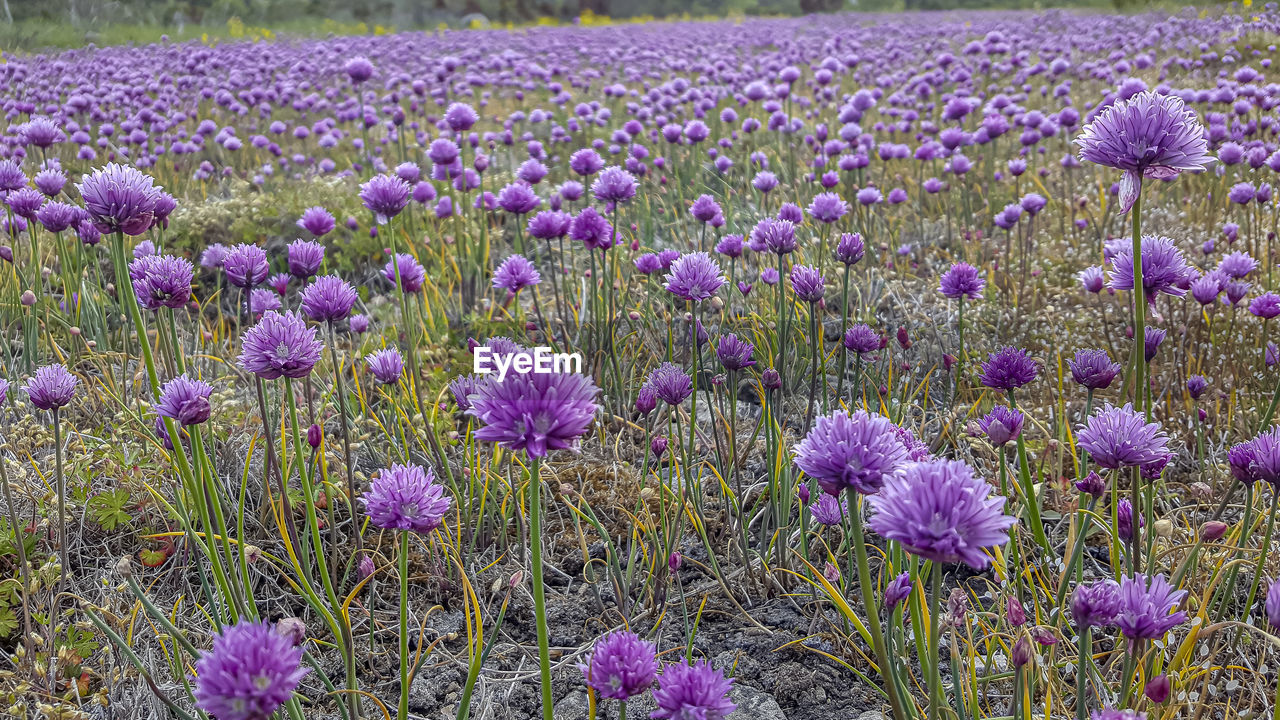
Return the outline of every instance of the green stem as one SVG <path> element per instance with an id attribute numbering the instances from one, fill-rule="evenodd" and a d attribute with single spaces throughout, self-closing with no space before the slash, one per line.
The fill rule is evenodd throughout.
<path id="1" fill-rule="evenodd" d="M 942 701 L 940 666 L 940 632 L 941 628 L 940 601 L 942 582 L 942 564 L 936 560 L 931 563 L 931 588 L 929 602 L 929 654 L 931 658 L 929 679 L 929 720 L 938 720 Z"/>
<path id="2" fill-rule="evenodd" d="M 409 535 L 408 531 L 402 531 L 398 559 L 398 567 L 400 586 L 399 628 L 400 678 L 400 693 L 397 720 L 408 720 L 409 676 L 408 619 L 408 567 Z"/>
<path id="3" fill-rule="evenodd" d="M 875 653 L 885 685 L 894 718 L 909 718 L 902 699 L 898 693 L 898 687 L 891 672 L 890 658 L 884 640 L 875 595 L 875 590 L 870 572 L 863 531 L 861 513 L 857 505 L 857 494 L 851 489 L 846 491 L 848 506 L 847 514 L 850 520 L 851 540 L 855 555 L 860 589 Z"/>
<path id="4" fill-rule="evenodd" d="M 1132 208 L 1132 251 L 1134 312 L 1134 336 L 1132 353 L 1134 360 L 1134 387 L 1133 400 L 1136 411 L 1140 413 L 1146 412 L 1143 400 L 1146 392 L 1145 375 L 1145 352 L 1146 304 L 1141 251 L 1141 209 L 1142 199 L 1139 186 L 1139 193 Z M 1135 572 L 1141 567 L 1140 527 L 1135 517 L 1131 542 L 1132 567 Z M 1141 481 L 1139 468 L 1134 467 L 1131 480 L 1131 502 L 1135 516 L 1143 506 L 1140 500 Z"/>
<path id="5" fill-rule="evenodd" d="M 1261 552 L 1258 559 L 1250 589 L 1243 611 L 1247 617 L 1253 605 L 1264 571 L 1270 548 L 1277 515 L 1277 510 L 1280 506 L 1280 492 L 1275 492 L 1273 488 L 1273 501 L 1262 543 Z M 1247 619 L 1242 617 L 1242 621 Z"/>
<path id="6" fill-rule="evenodd" d="M 1078 659 L 1076 671 L 1076 720 L 1086 720 L 1088 714 L 1086 701 L 1088 668 L 1091 662 L 1091 628 L 1087 626 L 1079 631 Z"/>
<path id="7" fill-rule="evenodd" d="M 533 457 L 530 471 L 529 506 L 531 555 L 536 627 L 540 670 L 542 710 L 543 720 L 554 720 L 553 711 L 548 630 L 542 560 L 540 477 L 541 457 Z"/>

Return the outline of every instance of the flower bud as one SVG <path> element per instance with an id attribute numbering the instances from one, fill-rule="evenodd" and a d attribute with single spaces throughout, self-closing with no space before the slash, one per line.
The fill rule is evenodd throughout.
<path id="1" fill-rule="evenodd" d="M 1170 694 L 1170 682 L 1168 676 L 1164 674 L 1160 674 L 1150 679 L 1147 683 L 1144 692 L 1148 699 L 1154 703 L 1160 704 L 1166 701 Z"/>
<path id="2" fill-rule="evenodd" d="M 20 299 L 21 304 L 26 307 L 32 307 L 36 301 L 36 296 L 32 291 L 28 289 L 21 294 Z"/>
<path id="3" fill-rule="evenodd" d="M 1023 667 L 1031 662 L 1033 655 L 1032 648 L 1027 636 L 1024 634 L 1019 636 L 1012 649 L 1010 659 L 1012 664 L 1015 668 L 1019 668 Z"/>
<path id="4" fill-rule="evenodd" d="M 831 583 L 835 583 L 839 581 L 841 576 L 839 569 L 835 564 L 828 560 L 825 565 L 823 572 L 823 575 L 826 580 Z"/>
<path id="5" fill-rule="evenodd" d="M 668 448 L 669 442 L 667 438 L 660 436 L 654 436 L 651 441 L 651 445 L 650 449 L 654 456 L 654 461 L 660 461 Z"/>
<path id="6" fill-rule="evenodd" d="M 1042 646 L 1049 646 L 1056 645 L 1059 641 L 1052 628 L 1041 625 L 1032 627 L 1030 631 L 1030 635 L 1036 642 Z"/>
<path id="7" fill-rule="evenodd" d="M 678 551 L 673 551 L 669 557 L 668 562 L 668 567 L 671 573 L 676 574 L 682 566 L 683 560 L 681 553 Z"/>
<path id="8" fill-rule="evenodd" d="M 1010 595 L 1007 600 L 1006 607 L 1006 616 L 1011 626 L 1016 628 L 1026 624 L 1026 613 L 1022 604 L 1016 596 Z"/>
<path id="9" fill-rule="evenodd" d="M 1106 485 L 1102 478 L 1095 472 L 1090 472 L 1088 476 L 1075 484 L 1077 488 L 1080 492 L 1091 496 L 1095 499 L 1099 499 L 1106 491 Z"/>
<path id="10" fill-rule="evenodd" d="M 1208 521 L 1201 526 L 1200 531 L 1200 536 L 1203 541 L 1208 542 L 1216 541 L 1224 536 L 1229 526 L 1225 523 L 1220 521 Z"/>
<path id="11" fill-rule="evenodd" d="M 359 579 L 363 580 L 372 575 L 375 571 L 375 565 L 372 557 L 368 555 L 361 556 L 357 569 Z"/>
<path id="12" fill-rule="evenodd" d="M 802 483 L 797 490 L 797 495 L 802 505 L 803 506 L 807 506 L 811 497 L 811 492 L 807 484 Z"/>
<path id="13" fill-rule="evenodd" d="M 780 388 L 782 385 L 781 377 L 777 370 L 772 368 L 766 368 L 761 375 L 761 382 L 766 390 L 774 390 Z"/>
<path id="14" fill-rule="evenodd" d="M 321 428 L 318 424 L 313 424 L 308 428 L 307 435 L 307 443 L 314 449 L 318 448 L 321 443 L 323 435 Z"/>
<path id="15" fill-rule="evenodd" d="M 302 645 L 306 638 L 306 626 L 304 621 L 296 617 L 286 617 L 276 622 L 275 631 L 280 635 L 289 639 L 292 644 L 296 647 Z"/>

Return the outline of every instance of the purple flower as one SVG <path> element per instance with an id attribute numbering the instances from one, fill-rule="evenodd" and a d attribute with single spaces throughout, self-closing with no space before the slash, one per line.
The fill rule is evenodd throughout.
<path id="1" fill-rule="evenodd" d="M 34 116 L 27 122 L 19 126 L 18 130 L 24 144 L 44 149 L 66 140 L 66 136 L 52 118 L 44 116 Z"/>
<path id="2" fill-rule="evenodd" d="M 1186 386 L 1190 395 L 1193 400 L 1198 399 L 1204 392 L 1207 388 L 1209 383 L 1208 379 L 1204 375 L 1197 374 L 1189 377 Z"/>
<path id="3" fill-rule="evenodd" d="M 35 219 L 48 231 L 54 233 L 61 233 L 77 224 L 80 218 L 81 210 L 77 207 L 58 201 L 48 201 L 35 213 Z"/>
<path id="4" fill-rule="evenodd" d="M 259 314 L 269 310 L 278 310 L 282 307 L 281 296 L 269 289 L 263 288 L 256 288 L 251 290 L 249 298 L 249 310 L 251 314 Z"/>
<path id="5" fill-rule="evenodd" d="M 1195 279 L 1190 286 L 1190 291 L 1194 299 L 1204 307 L 1215 302 L 1222 291 L 1223 285 L 1213 273 L 1206 273 Z"/>
<path id="6" fill-rule="evenodd" d="M 463 132 L 469 130 L 479 119 L 478 115 L 474 109 L 466 103 L 454 102 L 449 105 L 444 116 L 446 123 L 453 132 Z"/>
<path id="7" fill-rule="evenodd" d="M 647 253 L 636 258 L 634 262 L 637 271 L 645 275 L 650 275 L 663 269 L 661 261 L 657 254 L 651 253 Z"/>
<path id="8" fill-rule="evenodd" d="M 505 289 L 514 294 L 527 287 L 534 286 L 540 283 L 540 274 L 529 260 L 519 254 L 510 256 L 503 261 L 495 271 L 492 283 L 495 288 Z"/>
<path id="9" fill-rule="evenodd" d="M 403 375 L 404 369 L 404 361 L 399 351 L 394 348 L 385 348 L 375 352 L 367 358 L 366 362 L 370 371 L 378 382 L 388 385 L 397 383 Z"/>
<path id="10" fill-rule="evenodd" d="M 367 331 L 370 323 L 369 318 L 365 315 L 361 314 L 357 314 L 351 316 L 348 322 L 348 327 L 352 333 L 361 334 Z"/>
<path id="11" fill-rule="evenodd" d="M 845 515 L 844 500 L 833 495 L 823 492 L 818 499 L 808 505 L 811 515 L 815 522 L 825 526 L 837 526 L 842 523 Z"/>
<path id="12" fill-rule="evenodd" d="M 1079 273 L 1079 278 L 1086 291 L 1096 294 L 1100 292 L 1104 286 L 1104 276 L 1102 266 L 1092 266 L 1087 268 Z"/>
<path id="13" fill-rule="evenodd" d="M 46 201 L 44 195 L 32 187 L 23 187 L 19 190 L 9 193 L 5 198 L 5 202 L 14 214 L 27 220 L 35 220 L 39 211 Z"/>
<path id="14" fill-rule="evenodd" d="M 303 290 L 301 298 L 301 310 L 310 318 L 318 322 L 333 322 L 348 316 L 357 300 L 357 293 L 349 283 L 335 275 L 325 275 L 317 278 Z"/>
<path id="15" fill-rule="evenodd" d="M 1096 463 L 1105 468 L 1112 469 L 1148 465 L 1166 456 L 1168 437 L 1162 432 L 1159 423 L 1147 423 L 1145 416 L 1134 411 L 1131 404 L 1118 408 L 1108 403 L 1088 418 L 1085 425 L 1077 429 L 1078 446 L 1087 451 Z"/>
<path id="16" fill-rule="evenodd" d="M 858 263 L 865 256 L 865 248 L 861 234 L 856 233 L 843 233 L 837 245 L 835 252 L 836 259 L 847 266 Z"/>
<path id="17" fill-rule="evenodd" d="M 71 402 L 79 383 L 78 379 L 61 363 L 38 368 L 24 387 L 32 404 L 40 410 L 58 410 Z"/>
<path id="18" fill-rule="evenodd" d="M 980 277 L 977 269 L 968 263 L 958 262 L 953 264 L 949 270 L 942 275 L 939 290 L 944 296 L 954 299 L 960 299 L 979 300 L 983 297 L 982 293 L 985 286 L 985 280 Z"/>
<path id="19" fill-rule="evenodd" d="M 410 185 L 397 176 L 383 174 L 374 176 L 360 186 L 360 198 L 366 208 L 375 214 L 375 219 L 378 224 L 384 224 L 404 210 L 408 203 L 412 192 Z"/>
<path id="20" fill-rule="evenodd" d="M 1070 609 L 1077 628 L 1081 630 L 1094 627 L 1104 627 L 1112 624 L 1119 610 L 1120 602 L 1120 586 L 1113 580 L 1109 578 L 1089 584 L 1078 584 L 1072 595 Z"/>
<path id="21" fill-rule="evenodd" d="M 599 154 L 592 149 L 588 148 L 583 148 L 576 151 L 570 156 L 569 163 L 570 169 L 577 174 L 584 177 L 588 177 L 600 171 L 604 166 L 604 161 Z"/>
<path id="22" fill-rule="evenodd" d="M 434 163 L 439 166 L 450 166 L 457 160 L 460 152 L 458 145 L 448 138 L 437 138 L 430 143 L 427 152 L 427 156 Z"/>
<path id="23" fill-rule="evenodd" d="M 670 405 L 675 406 L 680 404 L 692 394 L 692 381 L 689 375 L 680 367 L 670 362 L 664 362 L 651 372 L 644 383 L 657 397 Z"/>
<path id="24" fill-rule="evenodd" d="M 835 192 L 826 192 L 815 195 L 808 209 L 809 213 L 814 219 L 824 223 L 835 223 L 848 212 L 850 206 Z"/>
<path id="25" fill-rule="evenodd" d="M 316 338 L 315 327 L 308 327 L 301 316 L 295 313 L 281 313 L 274 311 L 267 311 L 256 325 L 247 330 L 242 337 L 242 350 L 239 361 L 242 368 L 267 380 L 283 377 L 300 378 L 308 375 L 320 358 L 322 345 Z"/>
<path id="26" fill-rule="evenodd" d="M 510 372 L 502 382 L 484 382 L 471 397 L 472 407 L 469 412 L 485 425 L 474 433 L 478 439 L 496 442 L 512 451 L 523 450 L 531 457 L 543 457 L 551 450 L 575 448 L 578 438 L 586 433 L 598 408 L 595 399 L 598 389 L 590 378 L 576 373 L 526 373 Z"/>
<path id="27" fill-rule="evenodd" d="M 1119 538 L 1123 541 L 1127 542 L 1133 539 L 1134 528 L 1133 525 L 1133 508 L 1129 498 L 1121 498 L 1117 503 L 1116 517 L 1117 533 Z M 1138 516 L 1138 528 L 1145 527 L 1145 519 L 1140 513 Z"/>
<path id="28" fill-rule="evenodd" d="M 78 185 L 85 207 L 97 229 L 104 234 L 119 233 L 134 236 L 143 234 L 150 228 L 154 219 L 157 199 L 162 189 L 154 185 L 153 179 L 133 167 L 112 163 L 94 170 Z"/>
<path id="29" fill-rule="evenodd" d="M 216 243 L 207 247 L 201 255 L 200 262 L 201 266 L 207 269 L 214 269 L 223 267 L 226 259 L 231 250 L 221 243 Z"/>
<path id="30" fill-rule="evenodd" d="M 1167 335 L 1167 331 L 1157 328 L 1153 328 L 1147 327 L 1144 336 L 1144 359 L 1149 364 L 1155 357 L 1161 344 Z"/>
<path id="31" fill-rule="evenodd" d="M 129 273 L 138 303 L 143 309 L 157 311 L 164 307 L 175 309 L 181 309 L 190 301 L 192 280 L 194 273 L 194 268 L 188 259 L 171 256 L 148 255 L 133 261 L 129 267 Z"/>
<path id="32" fill-rule="evenodd" d="M 711 256 L 703 251 L 683 254 L 672 263 L 670 271 L 666 276 L 666 289 L 678 298 L 695 303 L 712 297 L 723 285 L 725 281 L 719 266 Z"/>
<path id="33" fill-rule="evenodd" d="M 323 207 L 315 206 L 305 210 L 297 223 L 298 227 L 306 230 L 316 237 L 320 237 L 334 230 L 336 224 L 333 215 Z"/>
<path id="34" fill-rule="evenodd" d="M 1008 530 L 1015 522 L 1014 518 L 1003 513 L 1005 497 L 991 497 L 991 484 L 977 477 L 966 463 L 958 461 L 932 461 L 908 465 L 901 473 L 888 479 L 880 493 L 869 498 L 874 513 L 870 521 L 871 528 L 887 539 L 899 541 L 908 552 L 935 562 L 963 562 L 975 569 L 985 569 L 990 561 L 983 549 L 1008 543 Z"/>
<path id="35" fill-rule="evenodd" d="M 324 245 L 315 241 L 297 239 L 288 246 L 287 259 L 290 274 L 301 280 L 305 280 L 315 275 L 319 270 L 324 259 L 325 249 Z"/>
<path id="36" fill-rule="evenodd" d="M 1259 263 L 1246 252 L 1236 251 L 1222 257 L 1216 269 L 1231 279 L 1243 279 L 1259 267 Z"/>
<path id="37" fill-rule="evenodd" d="M 1280 315 L 1280 296 L 1273 292 L 1267 292 L 1254 298 L 1250 303 L 1248 308 L 1250 313 L 1265 320 L 1270 320 Z"/>
<path id="38" fill-rule="evenodd" d="M 1232 186 L 1228 191 L 1227 195 L 1229 200 L 1234 203 L 1242 205 L 1246 205 L 1254 199 L 1256 195 L 1256 191 L 1253 185 L 1248 182 L 1240 182 Z"/>
<path id="39" fill-rule="evenodd" d="M 616 166 L 611 166 L 600 172 L 591 188 L 593 194 L 598 201 L 610 203 L 621 203 L 635 197 L 637 185 L 635 178 L 632 174 Z"/>
<path id="40" fill-rule="evenodd" d="M 762 170 L 755 175 L 752 181 L 752 186 L 759 191 L 766 194 L 776 187 L 779 181 L 775 174 L 766 170 Z"/>
<path id="41" fill-rule="evenodd" d="M 694 200 L 690 207 L 690 212 L 694 218 L 701 222 L 706 223 L 710 222 L 717 217 L 722 215 L 721 209 L 718 203 L 709 195 L 703 194 Z"/>
<path id="42" fill-rule="evenodd" d="M 770 218 L 765 218 L 758 223 L 752 231 L 751 236 L 753 249 L 760 251 L 767 250 L 777 255 L 784 255 L 793 252 L 797 246 L 795 235 L 795 227 L 791 222 Z"/>
<path id="43" fill-rule="evenodd" d="M 1252 477 L 1269 483 L 1276 487 L 1280 487 L 1280 424 L 1260 433 L 1250 442 L 1251 448 L 1251 468 Z"/>
<path id="44" fill-rule="evenodd" d="M 515 182 L 507 185 L 500 190 L 497 199 L 498 205 L 506 212 L 518 215 L 523 215 L 533 211 L 541 204 L 541 200 L 528 184 L 521 182 Z"/>
<path id="45" fill-rule="evenodd" d="M 1110 360 L 1105 350 L 1099 349 L 1080 349 L 1075 352 L 1074 357 L 1067 362 L 1074 381 L 1087 389 L 1096 390 L 1107 388 L 1122 369 L 1121 365 Z"/>
<path id="46" fill-rule="evenodd" d="M 991 353 L 987 362 L 983 365 L 980 380 L 987 387 L 999 390 L 1014 390 L 1036 380 L 1037 370 L 1035 363 L 1024 349 L 1006 346 Z"/>
<path id="47" fill-rule="evenodd" d="M 1090 720 L 1147 720 L 1147 715 L 1148 714 L 1130 709 L 1121 710 L 1109 708 L 1104 708 L 1097 711 L 1093 711 L 1090 716 Z"/>
<path id="48" fill-rule="evenodd" d="M 868 325 L 859 323 L 852 326 L 847 330 L 843 338 L 843 344 L 847 351 L 855 353 L 861 356 L 877 351 L 881 348 L 881 337 Z"/>
<path id="49" fill-rule="evenodd" d="M 824 280 L 821 274 L 817 269 L 797 264 L 792 267 L 790 275 L 793 290 L 801 300 L 810 303 L 815 303 L 822 299 L 825 288 Z"/>
<path id="50" fill-rule="evenodd" d="M 529 220 L 527 226 L 527 232 L 532 237 L 546 240 L 564 237 L 569 231 L 573 218 L 569 213 L 557 210 L 546 210 L 533 215 Z"/>
<path id="51" fill-rule="evenodd" d="M 729 371 L 738 371 L 755 365 L 755 361 L 752 357 L 755 348 L 751 343 L 743 340 L 731 333 L 722 337 L 716 347 L 716 354 L 722 366 Z"/>
<path id="52" fill-rule="evenodd" d="M 241 243 L 231 248 L 224 259 L 223 267 L 229 281 L 233 286 L 245 289 L 251 288 L 260 284 L 266 279 L 270 269 L 265 251 L 255 245 Z"/>
<path id="53" fill-rule="evenodd" d="M 363 83 L 371 78 L 374 71 L 374 67 L 370 60 L 363 56 L 357 56 L 349 59 L 344 66 L 344 71 L 355 84 Z"/>
<path id="54" fill-rule="evenodd" d="M 905 446 L 899 441 L 893 424 L 884 417 L 858 410 L 851 414 L 841 411 L 817 419 L 812 429 L 794 448 L 795 464 L 810 477 L 815 478 L 826 493 L 836 495 L 847 488 L 863 494 L 873 494 L 879 492 L 889 477 L 901 470 L 907 459 Z"/>
<path id="55" fill-rule="evenodd" d="M 162 387 L 159 399 L 155 407 L 157 414 L 162 417 L 171 419 L 183 426 L 197 425 L 206 422 L 211 414 L 210 396 L 212 392 L 212 386 L 204 382 L 189 378 L 185 373 L 171 380 Z"/>
<path id="56" fill-rule="evenodd" d="M 1021 411 L 1001 405 L 993 407 L 991 412 L 979 420 L 979 425 L 984 433 L 986 433 L 993 446 L 1000 447 L 1018 438 L 1022 430 L 1024 417 Z"/>
<path id="57" fill-rule="evenodd" d="M 405 253 L 398 253 L 393 261 L 388 261 L 384 268 L 383 274 L 385 278 L 394 284 L 398 282 L 399 286 L 404 293 L 416 293 L 421 289 L 425 280 L 425 270 L 419 262 L 412 255 Z"/>
<path id="58" fill-rule="evenodd" d="M 723 673 L 701 660 L 691 664 L 683 658 L 679 663 L 666 666 L 659 679 L 659 688 L 652 693 L 657 709 L 650 714 L 651 720 L 723 720 L 738 707 L 727 696 L 734 680 L 725 678 Z"/>
<path id="59" fill-rule="evenodd" d="M 715 246 L 716 252 L 727 257 L 735 259 L 742 255 L 744 247 L 743 236 L 735 234 L 727 234 Z"/>
<path id="60" fill-rule="evenodd" d="M 1280 629 L 1280 578 L 1271 583 L 1267 592 L 1264 605 L 1269 624 L 1274 629 Z"/>
<path id="61" fill-rule="evenodd" d="M 613 228 L 606 218 L 592 207 L 586 207 L 575 216 L 570 224 L 569 235 L 573 240 L 583 243 L 588 250 L 606 250 L 612 246 L 613 240 Z"/>
<path id="62" fill-rule="evenodd" d="M 1146 91 L 1107 107 L 1083 128 L 1076 142 L 1081 146 L 1080 159 L 1124 171 L 1120 195 L 1122 212 L 1128 212 L 1136 201 L 1140 192 L 1143 177 L 1168 180 L 1184 171 L 1201 171 L 1212 159 L 1208 152 L 1206 134 L 1195 112 L 1187 107 L 1182 99 L 1175 95 L 1161 95 Z"/>
<path id="63" fill-rule="evenodd" d="M 451 501 L 440 485 L 434 482 L 434 476 L 430 470 L 414 465 L 393 464 L 390 468 L 384 470 L 372 481 L 369 491 L 363 494 L 360 499 L 372 524 L 378 528 L 426 534 L 440 527 L 451 506 Z"/>
<path id="64" fill-rule="evenodd" d="M 1187 620 L 1187 612 L 1176 609 L 1187 595 L 1187 591 L 1175 591 L 1162 574 L 1149 577 L 1138 573 L 1121 579 L 1120 588 L 1120 606 L 1115 622 L 1124 636 L 1132 640 L 1157 640 L 1163 638 L 1169 630 Z"/>
<path id="65" fill-rule="evenodd" d="M 291 699 L 298 685 L 310 670 L 301 666 L 302 652 L 290 639 L 277 631 L 272 623 L 243 620 L 233 626 L 226 626 L 214 640 L 211 650 L 203 653 L 197 662 L 194 694 L 196 706 L 218 720 L 265 720 Z"/>
<path id="66" fill-rule="evenodd" d="M 1154 304 L 1156 296 L 1161 293 L 1178 297 L 1185 296 L 1192 280 L 1192 270 L 1181 251 L 1174 245 L 1174 241 L 1166 237 L 1146 235 L 1142 237 L 1141 246 L 1143 283 L 1145 295 L 1149 303 Z M 1116 290 L 1132 290 L 1134 286 L 1133 261 L 1132 247 L 1120 251 L 1113 260 L 1109 286 Z"/>
<path id="67" fill-rule="evenodd" d="M 587 685 L 594 689 L 602 698 L 624 701 L 649 689 L 656 680 L 658 665 L 655 645 L 628 631 L 618 631 L 603 636 L 597 641 L 587 662 L 579 665 Z"/>
<path id="68" fill-rule="evenodd" d="M 910 595 L 912 588 L 909 571 L 904 571 L 891 580 L 885 588 L 883 603 L 887 612 L 892 612 L 901 603 L 907 599 Z"/>

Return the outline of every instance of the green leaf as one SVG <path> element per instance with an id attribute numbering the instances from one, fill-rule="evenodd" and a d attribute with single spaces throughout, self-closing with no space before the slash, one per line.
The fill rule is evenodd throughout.
<path id="1" fill-rule="evenodd" d="M 130 523 L 133 517 L 123 509 L 132 501 L 128 491 L 122 488 L 96 494 L 88 502 L 88 508 L 91 518 L 100 525 L 103 530 L 111 531 L 122 525 Z"/>

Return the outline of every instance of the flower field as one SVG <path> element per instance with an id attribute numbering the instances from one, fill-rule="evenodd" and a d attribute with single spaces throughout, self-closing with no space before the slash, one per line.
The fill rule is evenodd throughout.
<path id="1" fill-rule="evenodd" d="M 1275 529 L 1280 499 L 1280 353 L 1270 321 L 1280 316 L 1274 175 L 1280 171 L 1280 88 L 1272 71 L 1280 16 L 1271 4 L 1132 16 L 1054 11 L 821 16 L 175 43 L 4 55 L 0 71 L 0 232 L 0 708 L 14 718 L 683 720 L 1280 718 L 1280 560 Z"/>

